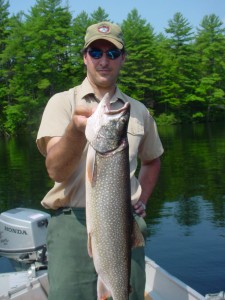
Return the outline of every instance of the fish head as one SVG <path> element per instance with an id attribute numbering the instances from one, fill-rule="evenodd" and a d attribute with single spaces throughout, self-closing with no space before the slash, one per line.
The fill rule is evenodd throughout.
<path id="1" fill-rule="evenodd" d="M 110 101 L 108 93 L 102 99 L 94 113 L 88 118 L 85 133 L 87 140 L 96 151 L 103 154 L 108 153 L 117 149 L 120 147 L 123 148 L 128 145 L 127 138 L 127 130 L 130 114 L 130 103 L 126 102 L 122 108 L 116 110 L 112 110 L 110 106 Z"/>

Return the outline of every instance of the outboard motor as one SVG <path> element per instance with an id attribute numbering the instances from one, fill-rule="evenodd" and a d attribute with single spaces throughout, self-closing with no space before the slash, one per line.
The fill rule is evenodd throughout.
<path id="1" fill-rule="evenodd" d="M 42 265 L 47 263 L 46 250 L 46 242 L 47 226 L 51 216 L 47 213 L 38 210 L 25 208 L 14 208 L 0 214 L 0 255 L 17 261 L 26 263 L 31 264 L 39 261 Z"/>

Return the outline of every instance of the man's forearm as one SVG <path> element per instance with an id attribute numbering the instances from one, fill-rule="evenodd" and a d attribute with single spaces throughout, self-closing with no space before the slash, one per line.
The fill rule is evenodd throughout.
<path id="1" fill-rule="evenodd" d="M 160 162 L 160 158 L 157 158 L 149 162 L 142 163 L 141 168 L 139 174 L 139 181 L 142 188 L 142 192 L 140 198 L 141 202 L 142 200 L 144 204 L 146 204 L 154 189 L 158 180 L 158 178 L 160 171 L 160 167 L 161 163 Z"/>
<path id="2" fill-rule="evenodd" d="M 66 130 L 64 135 L 54 144 L 54 139 L 51 146 L 51 139 L 49 142 L 50 145 L 47 154 L 46 161 L 46 165 L 50 178 L 57 182 L 61 182 L 64 181 L 70 177 L 76 168 L 80 160 L 83 151 L 86 144 L 86 138 L 84 133 L 76 129 L 72 120 L 66 129 Z"/>

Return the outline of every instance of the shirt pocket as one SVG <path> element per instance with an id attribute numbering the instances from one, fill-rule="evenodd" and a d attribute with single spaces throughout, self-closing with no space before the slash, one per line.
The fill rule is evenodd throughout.
<path id="1" fill-rule="evenodd" d="M 144 126 L 135 118 L 131 117 L 128 126 L 128 136 L 129 148 L 129 152 L 130 160 L 132 160 L 138 153 L 139 146 L 144 135 Z"/>

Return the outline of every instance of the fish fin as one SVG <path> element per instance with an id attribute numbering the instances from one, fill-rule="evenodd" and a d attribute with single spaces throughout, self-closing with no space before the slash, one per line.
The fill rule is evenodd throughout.
<path id="1" fill-rule="evenodd" d="M 93 256 L 92 251 L 91 239 L 91 235 L 92 234 L 88 233 L 88 246 L 87 244 L 88 252 L 89 256 L 92 257 Z"/>
<path id="2" fill-rule="evenodd" d="M 138 225 L 137 221 L 134 218 L 133 220 L 132 237 L 132 248 L 145 246 L 145 241 L 142 233 L 139 226 Z"/>
<path id="3" fill-rule="evenodd" d="M 86 174 L 87 179 L 92 186 L 94 185 L 95 164 L 96 150 L 90 145 L 89 145 L 87 157 L 86 167 L 87 175 Z"/>
<path id="4" fill-rule="evenodd" d="M 106 286 L 100 277 L 101 276 L 98 276 L 97 287 L 98 300 L 105 300 L 112 296 L 111 293 Z"/>

